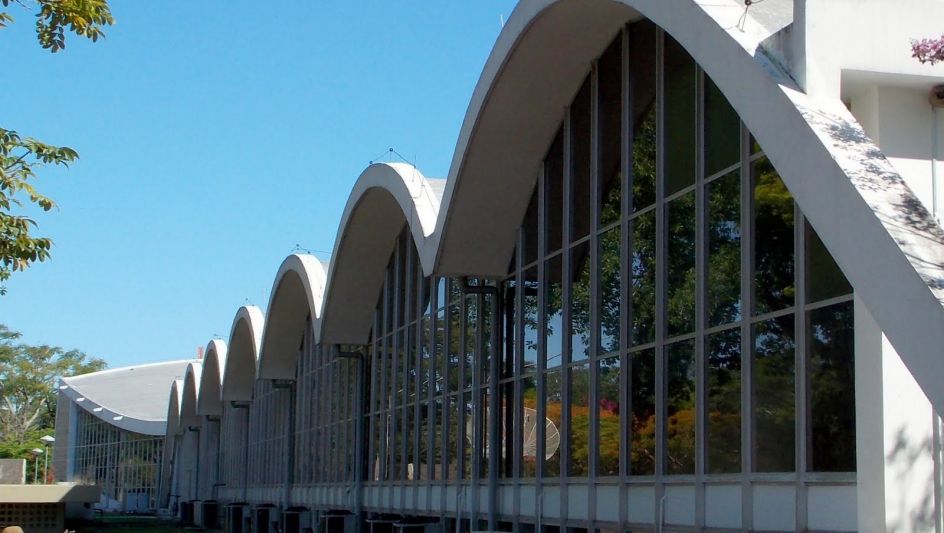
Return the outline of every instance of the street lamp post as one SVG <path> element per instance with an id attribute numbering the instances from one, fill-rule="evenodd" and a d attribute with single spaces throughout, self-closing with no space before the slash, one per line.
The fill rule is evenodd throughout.
<path id="1" fill-rule="evenodd" d="M 40 438 L 44 445 L 45 458 L 44 459 L 44 486 L 48 481 L 48 456 L 49 446 L 55 442 L 55 438 L 49 435 L 46 435 Z"/>
<path id="2" fill-rule="evenodd" d="M 43 449 L 35 448 L 30 451 L 34 456 L 34 484 L 38 484 L 38 460 L 40 456 L 44 453 Z"/>

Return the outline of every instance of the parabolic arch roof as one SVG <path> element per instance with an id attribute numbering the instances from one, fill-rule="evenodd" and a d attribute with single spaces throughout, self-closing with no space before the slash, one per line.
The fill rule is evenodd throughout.
<path id="1" fill-rule="evenodd" d="M 277 272 L 262 330 L 235 340 L 248 353 L 258 347 L 256 378 L 292 379 L 303 328 L 311 320 L 317 343 L 366 344 L 374 308 L 395 236 L 406 223 L 419 253 L 424 274 L 503 277 L 513 250 L 515 233 L 524 214 L 546 150 L 559 125 L 562 111 L 578 88 L 594 59 L 626 23 L 647 17 L 677 40 L 713 80 L 760 142 L 799 205 L 935 407 L 944 409 L 944 358 L 937 356 L 944 340 L 944 232 L 840 101 L 811 100 L 764 48 L 790 21 L 790 17 L 745 13 L 743 3 L 733 0 L 522 0 L 507 21 L 487 61 L 469 104 L 446 181 L 428 179 L 417 169 L 407 164 L 372 164 L 360 174 L 346 203 L 329 266 L 301 253 L 288 257 Z M 229 356 L 221 375 L 222 391 L 249 367 L 245 361 L 238 370 Z"/>
<path id="2" fill-rule="evenodd" d="M 62 377 L 59 391 L 78 406 L 102 420 L 122 429 L 150 435 L 165 435 L 167 419 L 167 397 L 168 385 L 183 377 L 188 364 L 193 361 L 188 359 L 122 367 L 71 377 Z"/>

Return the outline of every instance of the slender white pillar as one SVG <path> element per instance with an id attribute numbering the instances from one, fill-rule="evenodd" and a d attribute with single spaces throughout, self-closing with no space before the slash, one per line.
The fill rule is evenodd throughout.
<path id="1" fill-rule="evenodd" d="M 936 490 L 935 461 L 934 413 L 930 403 L 861 300 L 855 297 L 856 397 L 858 496 L 858 514 L 859 530 L 865 532 L 895 532 L 932 533 L 940 531 L 940 491 Z"/>

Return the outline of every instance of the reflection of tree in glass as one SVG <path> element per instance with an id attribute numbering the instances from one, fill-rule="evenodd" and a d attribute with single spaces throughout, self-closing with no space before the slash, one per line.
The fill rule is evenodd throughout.
<path id="1" fill-rule="evenodd" d="M 637 118 L 633 141 L 633 196 L 632 201 L 635 212 L 655 203 L 656 153 L 656 110 L 653 98 L 645 107 L 645 111 Z"/>
<path id="2" fill-rule="evenodd" d="M 597 459 L 597 473 L 601 476 L 615 476 L 619 474 L 620 422 L 620 398 L 619 391 L 620 369 L 619 356 L 598 361 L 598 392 L 599 404 L 598 409 L 599 431 L 599 455 Z"/>
<path id="3" fill-rule="evenodd" d="M 740 178 L 739 171 L 734 171 L 708 184 L 708 256 L 706 293 L 707 291 L 707 308 L 709 327 L 735 322 L 741 319 L 740 278 L 741 227 L 740 220 Z"/>
<path id="4" fill-rule="evenodd" d="M 546 261 L 545 276 L 545 328 L 546 350 L 546 368 L 557 367 L 562 364 L 562 336 L 564 332 L 562 321 L 563 317 L 562 308 L 563 287 L 562 282 L 562 262 L 561 255 L 557 255 Z"/>
<path id="5" fill-rule="evenodd" d="M 667 245 L 668 249 L 666 271 L 667 296 L 666 311 L 667 334 L 671 336 L 690 332 L 694 330 L 695 307 L 695 243 L 696 235 L 694 190 L 669 203 L 667 211 L 668 239 Z"/>
<path id="6" fill-rule="evenodd" d="M 655 471 L 655 357 L 654 350 L 648 349 L 631 354 L 631 405 L 632 409 L 631 432 L 631 456 L 630 473 L 634 475 L 652 475 Z"/>
<path id="7" fill-rule="evenodd" d="M 573 367 L 570 373 L 571 378 L 570 403 L 570 429 L 567 436 L 571 447 L 568 469 L 568 475 L 580 477 L 589 475 L 589 422 L 590 408 L 589 404 L 590 384 L 590 375 L 588 365 L 584 364 Z"/>
<path id="8" fill-rule="evenodd" d="M 794 380 L 795 373 L 794 360 L 794 316 L 789 315 L 754 324 L 753 395 L 754 406 L 754 424 L 753 447 L 755 472 L 790 472 L 794 470 L 795 403 Z"/>
<path id="9" fill-rule="evenodd" d="M 667 363 L 666 367 L 667 401 L 666 412 L 667 416 L 666 431 L 666 473 L 671 474 L 694 474 L 695 442 L 695 384 L 694 341 L 682 341 L 666 348 Z"/>
<path id="10" fill-rule="evenodd" d="M 846 302 L 809 312 L 809 366 L 811 395 L 810 400 L 811 423 L 810 470 L 822 472 L 852 472 L 856 471 L 855 450 L 854 336 L 853 302 Z"/>
<path id="11" fill-rule="evenodd" d="M 599 314 L 600 326 L 600 353 L 605 354 L 619 349 L 620 331 L 620 305 L 622 288 L 620 280 L 620 227 L 615 227 L 601 235 L 598 242 L 599 254 L 599 277 L 600 305 Z"/>
<path id="12" fill-rule="evenodd" d="M 711 335 L 707 341 L 707 424 L 707 472 L 712 473 L 740 473 L 741 449 L 740 441 L 741 407 L 741 365 L 740 328 L 733 328 Z"/>
<path id="13" fill-rule="evenodd" d="M 590 313 L 591 269 L 589 247 L 585 242 L 573 248 L 571 253 L 574 278 L 571 284 L 571 326 L 570 330 L 571 340 L 571 360 L 578 360 L 585 359 L 589 356 L 590 344 Z"/>
<path id="14" fill-rule="evenodd" d="M 655 338 L 656 263 L 655 258 L 656 238 L 655 211 L 650 211 L 633 219 L 631 223 L 633 237 L 632 260 L 632 345 L 638 345 L 653 342 Z"/>
<path id="15" fill-rule="evenodd" d="M 793 304 L 795 291 L 794 282 L 793 246 L 794 238 L 794 203 L 791 195 L 768 159 L 763 158 L 753 163 L 755 230 L 754 271 L 755 313 L 760 314 L 785 308 Z"/>

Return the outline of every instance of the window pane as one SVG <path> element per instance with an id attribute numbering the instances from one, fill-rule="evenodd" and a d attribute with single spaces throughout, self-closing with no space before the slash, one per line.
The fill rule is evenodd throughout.
<path id="1" fill-rule="evenodd" d="M 552 144 L 545 163 L 545 220 L 543 221 L 546 241 L 544 254 L 561 248 L 563 224 L 563 148 L 562 131 L 560 131 Z"/>
<path id="2" fill-rule="evenodd" d="M 852 292 L 852 287 L 839 268 L 835 261 L 810 224 L 806 222 L 805 229 L 807 294 L 807 304 L 830 298 L 841 296 Z"/>
<path id="3" fill-rule="evenodd" d="M 448 310 L 449 318 L 449 340 L 447 360 L 447 366 L 448 392 L 457 392 L 461 387 L 461 379 L 460 372 L 463 354 L 463 348 L 460 334 L 461 334 L 463 322 L 461 308 L 459 304 L 452 304 Z"/>
<path id="4" fill-rule="evenodd" d="M 475 437 L 473 448 L 475 460 L 478 462 L 480 476 L 484 478 L 488 477 L 489 466 L 488 457 L 490 451 L 488 447 L 490 434 L 489 425 L 489 419 L 494 415 L 492 407 L 491 397 L 487 388 L 481 388 L 478 393 L 481 407 L 478 412 L 480 413 L 478 431 L 474 433 Z"/>
<path id="5" fill-rule="evenodd" d="M 598 243 L 598 260 L 599 306 L 598 310 L 599 320 L 599 353 L 604 354 L 618 350 L 620 337 L 620 306 L 621 300 L 620 257 L 621 248 L 620 235 L 620 229 L 618 226 L 600 235 Z"/>
<path id="6" fill-rule="evenodd" d="M 709 77 L 705 75 L 705 176 L 711 176 L 739 162 L 740 142 L 740 119 L 723 94 Z"/>
<path id="7" fill-rule="evenodd" d="M 591 274 L 590 247 L 585 241 L 571 250 L 571 265 L 574 278 L 571 284 L 571 318 L 570 331 L 571 361 L 584 360 L 590 356 L 590 304 Z"/>
<path id="8" fill-rule="evenodd" d="M 523 443 L 522 454 L 522 477 L 529 478 L 535 477 L 537 460 L 538 441 L 537 396 L 536 381 L 533 376 L 521 379 L 522 397 L 522 439 Z"/>
<path id="9" fill-rule="evenodd" d="M 404 352 L 407 354 L 407 359 L 403 361 L 405 380 L 404 388 L 406 396 L 405 403 L 412 403 L 416 401 L 417 391 L 417 379 L 420 372 L 419 351 L 417 345 L 417 335 L 416 328 L 411 325 L 407 330 L 407 334 L 403 337 L 407 340 L 407 345 Z"/>
<path id="10" fill-rule="evenodd" d="M 490 360 L 494 352 L 492 345 L 492 329 L 493 321 L 491 317 L 493 304 L 491 299 L 496 297 L 492 295 L 478 295 L 476 299 L 478 303 L 479 315 L 479 325 L 481 333 L 480 376 L 480 382 L 484 385 L 488 383 L 490 379 Z M 483 279 L 479 284 L 485 284 Z"/>
<path id="11" fill-rule="evenodd" d="M 620 442 L 620 361 L 619 356 L 605 359 L 599 360 L 597 364 L 598 412 L 599 425 L 598 432 L 599 454 L 597 458 L 597 475 L 602 476 L 619 476 Z"/>
<path id="12" fill-rule="evenodd" d="M 544 403 L 546 416 L 545 428 L 545 456 L 544 477 L 559 477 L 561 472 L 560 445 L 560 431 L 562 420 L 563 393 L 562 386 L 562 374 L 560 368 L 550 371 L 546 374 Z"/>
<path id="13" fill-rule="evenodd" d="M 445 381 L 444 368 L 447 363 L 445 355 L 445 331 L 446 309 L 440 309 L 437 313 L 433 324 L 434 334 L 434 354 L 432 382 L 434 396 L 448 392 L 448 383 Z"/>
<path id="14" fill-rule="evenodd" d="M 522 226 L 522 230 L 524 242 L 524 265 L 532 264 L 538 257 L 538 193 L 536 189 L 532 195 Z"/>
<path id="15" fill-rule="evenodd" d="M 473 405 L 471 393 L 466 392 L 461 396 L 462 404 L 462 428 L 464 432 L 464 438 L 461 439 L 462 461 L 462 479 L 470 479 L 472 472 L 472 446 L 474 435 L 474 428 Z"/>
<path id="16" fill-rule="evenodd" d="M 656 28 L 651 22 L 645 20 L 632 26 L 630 48 L 632 95 L 633 144 L 632 163 L 633 170 L 632 181 L 633 196 L 632 201 L 633 210 L 637 211 L 653 204 L 655 200 L 656 156 L 656 63 Z"/>
<path id="17" fill-rule="evenodd" d="M 432 353 L 430 352 L 432 327 L 434 320 L 430 317 L 424 317 L 421 322 L 421 344 L 420 348 L 421 370 L 419 377 L 419 388 L 417 392 L 418 399 L 421 401 L 427 398 L 430 388 L 431 383 L 433 383 L 431 374 L 433 365 Z"/>
<path id="18" fill-rule="evenodd" d="M 524 277 L 522 290 L 524 294 L 523 301 L 523 314 L 524 368 L 521 370 L 525 373 L 533 373 L 537 367 L 538 348 L 537 344 L 538 340 L 538 269 L 533 267 L 524 272 Z"/>
<path id="19" fill-rule="evenodd" d="M 475 360 L 474 356 L 475 352 L 478 332 L 478 296 L 473 294 L 466 297 L 465 302 L 466 305 L 464 323 L 466 333 L 465 337 L 464 358 L 462 366 L 462 385 L 465 390 L 472 386 L 472 374 L 475 370 L 474 364 Z"/>
<path id="20" fill-rule="evenodd" d="M 419 258 L 417 257 L 414 259 L 419 277 L 417 282 L 418 286 L 417 296 L 419 300 L 419 307 L 421 310 L 421 315 L 429 315 L 432 309 L 431 288 L 431 281 L 429 277 L 423 277 L 422 273 L 422 269 L 419 263 Z"/>
<path id="21" fill-rule="evenodd" d="M 694 190 L 670 203 L 668 207 L 668 235 L 667 296 L 666 319 L 668 336 L 673 336 L 694 331 L 695 305 L 695 287 L 696 283 L 695 268 L 695 213 Z"/>
<path id="22" fill-rule="evenodd" d="M 810 388 L 811 439 L 809 469 L 813 471 L 825 472 L 829 471 L 856 472 L 854 338 L 853 303 L 850 301 L 815 310 L 809 313 L 808 341 Z"/>
<path id="23" fill-rule="evenodd" d="M 635 475 L 653 475 L 655 471 L 655 353 L 653 349 L 646 349 L 631 355 L 631 405 L 632 409 L 631 440 L 631 455 L 630 474 Z"/>
<path id="24" fill-rule="evenodd" d="M 444 421 L 444 426 L 447 430 L 446 457 L 446 474 L 445 478 L 449 480 L 454 480 L 458 479 L 458 457 L 457 452 L 459 444 L 459 414 L 458 409 L 459 405 L 456 396 L 449 396 L 445 398 L 446 405 L 445 406 L 448 419 Z"/>
<path id="25" fill-rule="evenodd" d="M 740 176 L 738 171 L 734 171 L 708 184 L 708 235 L 707 288 L 707 310 L 709 326 L 716 326 L 738 321 L 741 317 L 740 277 L 741 273 Z"/>
<path id="26" fill-rule="evenodd" d="M 755 313 L 761 314 L 782 309 L 794 304 L 794 203 L 791 195 L 770 162 L 765 157 L 752 164 L 753 192 L 755 224 L 754 229 L 754 279 Z"/>
<path id="27" fill-rule="evenodd" d="M 795 470 L 794 452 L 795 448 L 795 352 L 794 316 L 789 315 L 757 323 L 753 327 L 754 351 L 753 358 L 753 388 L 752 393 L 754 424 L 753 446 L 754 468 L 756 472 L 791 472 Z"/>
<path id="28" fill-rule="evenodd" d="M 502 305 L 504 309 L 504 315 L 499 315 L 504 322 L 502 326 L 502 344 L 504 348 L 500 353 L 501 357 L 500 366 L 500 379 L 511 377 L 518 362 L 518 346 L 517 337 L 518 331 L 516 327 L 517 317 L 517 296 L 518 292 L 517 281 L 513 276 L 504 281 Z"/>
<path id="29" fill-rule="evenodd" d="M 599 63 L 599 125 L 600 155 L 599 220 L 601 227 L 617 221 L 620 217 L 621 191 L 621 180 L 620 167 L 622 98 L 621 94 L 622 62 L 622 38 L 618 35 L 601 57 Z"/>
<path id="30" fill-rule="evenodd" d="M 419 418 L 416 422 L 419 432 L 419 439 L 416 446 L 416 458 L 415 479 L 426 480 L 431 479 L 428 461 L 427 462 L 429 448 L 427 443 L 430 436 L 431 429 L 430 424 L 432 421 L 430 417 L 429 402 L 420 402 Z"/>
<path id="31" fill-rule="evenodd" d="M 444 413 L 444 404 L 445 400 L 441 397 L 433 401 L 432 415 L 434 422 L 431 446 L 433 455 L 432 462 L 430 467 L 433 473 L 433 479 L 444 479 L 442 468 L 442 462 L 443 458 L 442 453 L 443 433 L 444 423 L 443 419 Z"/>
<path id="32" fill-rule="evenodd" d="M 683 341 L 666 347 L 667 366 L 666 389 L 667 393 L 666 416 L 666 473 L 670 475 L 675 474 L 693 474 L 695 465 L 695 382 L 694 341 Z"/>
<path id="33" fill-rule="evenodd" d="M 696 69 L 694 61 L 674 39 L 666 34 L 665 39 L 664 89 L 665 93 L 664 133 L 665 151 L 665 194 L 670 195 L 694 183 L 695 173 L 695 157 L 696 153 L 695 138 Z"/>
<path id="34" fill-rule="evenodd" d="M 584 477 L 589 475 L 589 443 L 590 431 L 589 422 L 590 368 L 586 362 L 575 366 L 570 369 L 570 429 L 568 434 L 570 449 L 570 457 L 568 467 L 568 475 L 575 477 Z"/>
<path id="35" fill-rule="evenodd" d="M 546 369 L 562 365 L 562 350 L 564 333 L 562 319 L 562 266 L 561 256 L 558 255 L 545 262 L 545 327 L 546 349 Z"/>
<path id="36" fill-rule="evenodd" d="M 633 244 L 632 253 L 632 342 L 632 346 L 654 342 L 655 326 L 656 264 L 655 260 L 656 244 L 656 227 L 654 210 L 636 217 L 631 223 Z"/>
<path id="37" fill-rule="evenodd" d="M 436 277 L 434 280 L 436 290 L 437 306 L 438 310 L 446 306 L 446 282 L 445 278 L 440 277 Z"/>
<path id="38" fill-rule="evenodd" d="M 707 369 L 707 473 L 741 473 L 741 333 L 738 327 L 709 336 L 706 343 Z"/>
<path id="39" fill-rule="evenodd" d="M 591 136 L 590 123 L 590 80 L 588 76 L 572 103 L 570 110 L 571 124 L 572 170 L 571 199 L 572 204 L 571 239 L 577 240 L 589 234 L 590 221 L 590 140 Z"/>

